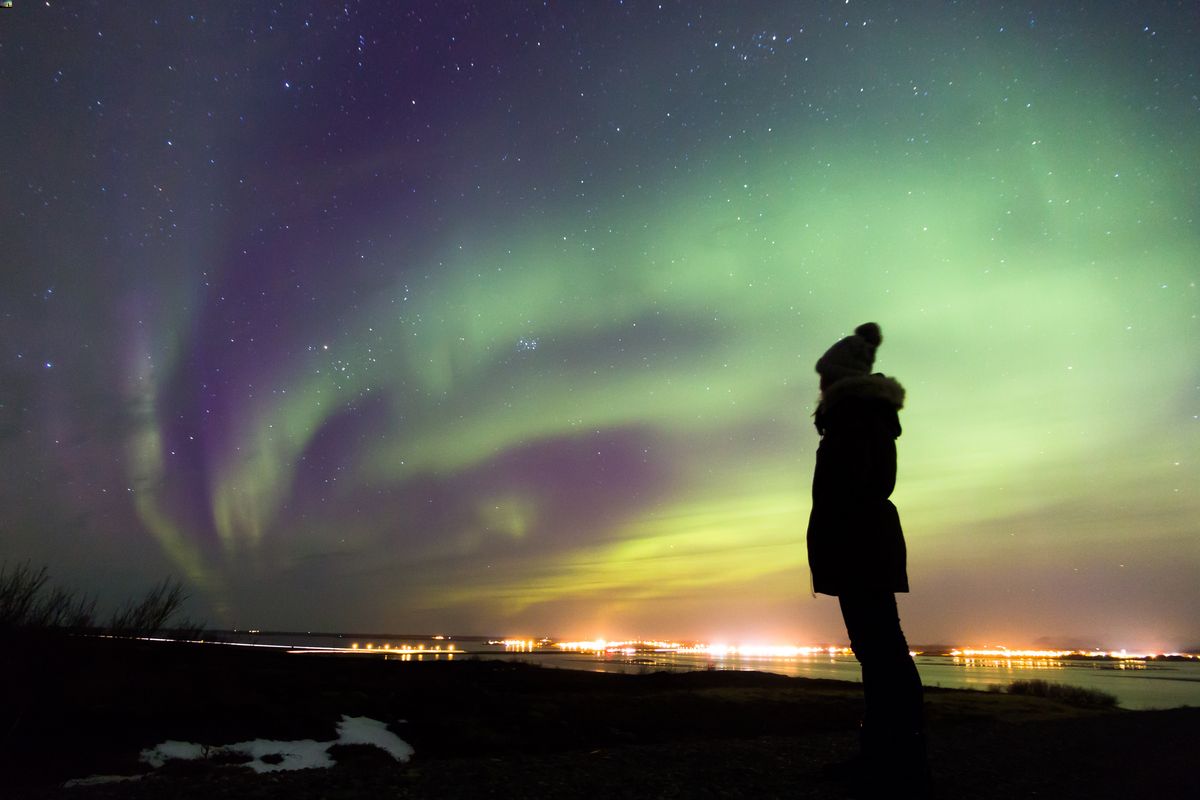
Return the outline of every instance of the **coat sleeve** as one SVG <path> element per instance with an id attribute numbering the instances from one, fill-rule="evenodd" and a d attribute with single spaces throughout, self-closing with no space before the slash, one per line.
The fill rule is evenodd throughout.
<path id="1" fill-rule="evenodd" d="M 899 426 L 895 411 L 889 413 L 864 415 L 847 431 L 842 443 L 842 450 L 840 482 L 851 501 L 861 506 L 868 506 L 885 501 L 889 498 L 895 487 L 897 471 L 897 457 L 895 441 L 895 428 Z"/>
<path id="2" fill-rule="evenodd" d="M 876 418 L 868 427 L 869 431 L 864 449 L 868 463 L 867 470 L 869 490 L 872 497 L 879 500 L 887 500 L 894 490 L 897 476 L 897 455 L 894 429 L 887 418 Z M 894 419 L 896 415 L 894 411 L 889 414 Z"/>
<path id="3" fill-rule="evenodd" d="M 894 489 L 897 475 L 897 459 L 895 439 L 899 432 L 898 417 L 894 409 L 864 406 L 846 408 L 827 429 L 818 450 L 813 488 L 814 502 L 825 501 L 846 515 L 887 500 Z"/>

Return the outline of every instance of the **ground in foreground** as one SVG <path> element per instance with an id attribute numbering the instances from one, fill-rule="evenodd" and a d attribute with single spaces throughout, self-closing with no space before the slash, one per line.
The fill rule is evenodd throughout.
<path id="1" fill-rule="evenodd" d="M 822 777 L 822 767 L 853 755 L 861 703 L 858 685 L 740 672 L 621 675 L 549 669 L 502 661 L 396 662 L 372 656 L 322 657 L 205 646 L 86 640 L 72 640 L 4 648 L 13 654 L 4 690 L 4 781 L 14 796 L 36 798 L 229 798 L 502 797 L 848 797 L 851 785 Z M 930 756 L 939 797 L 1103 797 L 1200 796 L 1200 775 L 1192 765 L 1200 746 L 1200 709 L 1143 712 L 1078 710 L 1037 698 L 935 689 L 927 693 Z M 342 714 L 380 719 L 416 750 L 411 762 L 400 764 L 378 748 L 359 746 L 335 748 L 333 769 L 257 774 L 240 767 L 200 761 L 170 764 L 134 782 L 62 789 L 64 781 L 93 774 L 146 774 L 137 753 L 168 738 L 217 745 L 255 739 L 330 739 Z"/>

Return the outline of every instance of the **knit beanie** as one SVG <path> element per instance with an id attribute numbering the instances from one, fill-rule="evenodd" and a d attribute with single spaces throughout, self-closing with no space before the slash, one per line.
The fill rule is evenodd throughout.
<path id="1" fill-rule="evenodd" d="M 815 369 L 823 377 L 825 386 L 846 378 L 871 374 L 877 348 L 882 342 L 881 328 L 875 322 L 868 322 L 857 327 L 852 335 L 842 339 L 829 348 L 817 362 Z"/>

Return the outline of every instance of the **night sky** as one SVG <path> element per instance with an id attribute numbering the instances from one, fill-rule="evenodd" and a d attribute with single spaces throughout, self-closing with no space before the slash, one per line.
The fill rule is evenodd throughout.
<path id="1" fill-rule="evenodd" d="M 896 501 L 908 536 L 912 594 L 900 600 L 909 641 L 1171 648 L 1200 644 L 1200 16 L 1195 2 L 711 2 L 105 3 L 16 1 L 0 15 L 0 560 L 46 564 L 58 583 L 98 594 L 103 608 L 174 574 L 188 585 L 191 613 L 217 627 L 808 642 L 844 640 L 835 599 L 811 597 L 804 544 L 815 445 L 816 358 L 857 324 L 874 319 L 885 333 L 875 366 L 907 387 Z"/>

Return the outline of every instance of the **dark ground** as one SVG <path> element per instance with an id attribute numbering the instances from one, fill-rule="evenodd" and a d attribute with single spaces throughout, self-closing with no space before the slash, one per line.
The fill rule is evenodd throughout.
<path id="1" fill-rule="evenodd" d="M 0 798 L 247 798 L 506 797 L 791 797 L 836 798 L 852 796 L 849 782 L 821 778 L 821 767 L 854 754 L 861 701 L 858 685 L 742 672 L 623 675 L 543 668 L 503 661 L 399 662 L 372 656 L 312 656 L 197 645 L 57 639 L 0 643 L 3 690 Z M 1200 797 L 1200 709 L 1142 712 L 1080 710 L 1037 698 L 930 688 L 927 697 L 930 756 L 938 797 Z M 64 789 L 63 781 L 95 774 L 136 774 L 148 769 L 137 761 L 139 751 L 169 738 L 221 745 L 256 738 L 330 740 L 342 713 L 384 720 L 416 750 L 409 764 L 399 764 L 373 746 L 334 749 L 335 768 L 257 775 L 241 767 L 187 761 L 169 765 L 136 782 Z"/>

